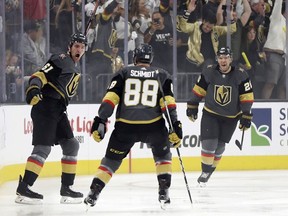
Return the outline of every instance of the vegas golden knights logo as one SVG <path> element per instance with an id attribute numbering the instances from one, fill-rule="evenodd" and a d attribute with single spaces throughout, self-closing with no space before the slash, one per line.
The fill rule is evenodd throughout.
<path id="1" fill-rule="evenodd" d="M 117 31 L 114 29 L 112 29 L 110 36 L 108 40 L 108 41 L 110 48 L 115 47 L 116 42 L 118 37 L 117 36 Z"/>
<path id="2" fill-rule="evenodd" d="M 232 88 L 231 86 L 217 85 L 215 85 L 214 90 L 214 99 L 219 105 L 224 106 L 230 103 L 231 102 Z"/>
<path id="3" fill-rule="evenodd" d="M 71 97 L 75 95 L 76 93 L 76 91 L 78 87 L 80 78 L 80 74 L 76 73 L 74 73 L 72 77 L 66 86 L 66 92 L 69 98 L 70 97 Z"/>

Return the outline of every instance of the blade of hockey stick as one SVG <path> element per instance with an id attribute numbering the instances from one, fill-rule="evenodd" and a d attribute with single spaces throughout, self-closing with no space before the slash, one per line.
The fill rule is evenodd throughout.
<path id="1" fill-rule="evenodd" d="M 235 140 L 235 143 L 237 147 L 241 150 L 242 150 L 243 143 L 244 137 L 244 130 L 242 130 L 241 144 L 238 140 Z"/>

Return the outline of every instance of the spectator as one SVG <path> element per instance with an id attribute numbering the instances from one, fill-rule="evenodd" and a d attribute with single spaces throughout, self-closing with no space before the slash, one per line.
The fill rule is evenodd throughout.
<path id="1" fill-rule="evenodd" d="M 54 0 L 50 5 L 49 15 L 50 19 L 49 27 L 50 41 L 50 52 L 52 53 L 56 52 L 60 52 L 59 48 L 57 47 L 58 41 L 56 26 L 56 20 L 55 22 L 56 15 L 60 5 L 61 1 L 62 0 Z"/>
<path id="2" fill-rule="evenodd" d="M 257 28 L 264 23 L 265 19 L 265 1 L 263 0 L 250 0 L 250 4 L 252 11 L 249 21 L 254 21 L 254 23 L 256 27 Z"/>
<path id="3" fill-rule="evenodd" d="M 241 42 L 242 38 L 243 28 L 247 23 L 251 14 L 251 8 L 249 3 L 248 0 L 244 0 L 242 1 L 243 5 L 243 12 L 239 18 L 238 17 L 236 10 L 237 5 L 232 5 L 231 9 L 231 13 L 233 18 L 233 22 L 236 22 L 236 32 L 234 32 L 231 36 L 231 48 L 233 55 L 233 65 L 237 65 L 241 57 L 241 53 L 240 51 L 242 43 Z M 227 22 L 223 19 L 227 19 L 227 16 L 225 16 L 226 12 L 226 6 L 223 10 L 223 6 L 225 6 L 227 1 L 226 0 L 222 0 L 220 4 L 219 5 L 217 12 L 217 21 L 219 25 Z M 220 47 L 227 46 L 226 36 L 221 36 L 219 40 L 219 45 Z"/>
<path id="4" fill-rule="evenodd" d="M 178 16 L 178 29 L 181 31 L 189 34 L 188 49 L 186 54 L 187 58 L 187 62 L 186 71 L 195 72 L 200 72 L 203 65 L 214 63 L 219 42 L 218 40 L 219 36 L 226 34 L 228 29 L 227 26 L 215 26 L 216 22 L 216 17 L 210 14 L 205 14 L 202 24 L 199 24 L 199 22 L 189 23 L 187 22 L 188 16 L 189 18 L 191 12 L 195 10 L 196 7 L 195 0 L 191 0 L 187 8 L 187 10 L 183 16 Z M 230 32 L 233 33 L 236 31 L 236 23 L 231 21 Z"/>
<path id="5" fill-rule="evenodd" d="M 146 1 L 145 5 L 148 10 L 150 14 L 151 17 L 153 13 L 154 12 L 159 10 L 160 3 L 160 0 L 146 0 Z"/>
<path id="6" fill-rule="evenodd" d="M 6 88 L 7 102 L 20 102 L 21 98 L 21 93 L 23 81 L 22 76 L 22 72 L 20 68 L 20 64 L 18 55 L 10 50 L 7 50 L 6 53 Z"/>
<path id="7" fill-rule="evenodd" d="M 286 99 L 286 70 L 285 66 L 286 42 L 286 24 L 287 14 L 285 4 L 286 3 L 282 4 L 283 0 L 277 0 L 274 4 L 270 18 L 270 25 L 267 40 L 264 46 L 264 50 L 266 54 L 267 62 L 266 70 L 265 83 L 262 92 L 262 98 L 267 99 L 271 98 L 274 88 L 276 91 L 276 99 Z M 282 6 L 282 11 L 280 10 Z"/>
<path id="8" fill-rule="evenodd" d="M 144 34 L 146 30 L 149 26 L 151 22 L 150 13 L 150 12 L 145 5 L 146 4 L 146 0 L 135 0 L 133 4 L 132 5 L 130 16 L 131 16 L 131 21 L 134 31 L 138 32 L 137 33 L 137 37 L 135 41 L 137 47 L 144 43 Z"/>
<path id="9" fill-rule="evenodd" d="M 193 23 L 197 21 L 201 21 L 203 16 L 202 8 L 203 8 L 204 3 L 201 1 L 197 1 L 196 4 L 197 5 L 195 10 L 191 12 L 189 17 L 188 20 L 189 23 Z"/>
<path id="10" fill-rule="evenodd" d="M 119 49 L 118 52 L 119 57 L 121 57 L 123 61 L 124 59 L 124 45 L 125 27 L 126 23 L 125 18 L 125 8 L 124 1 L 120 3 L 119 4 L 119 5 L 117 13 L 114 19 L 117 33 L 117 40 L 115 46 Z M 128 41 L 128 64 L 134 63 L 133 62 L 133 51 L 135 48 L 135 40 L 137 37 L 137 33 L 134 31 L 133 31 L 131 23 L 128 20 L 128 29 L 127 33 Z"/>
<path id="11" fill-rule="evenodd" d="M 164 25 L 167 26 L 171 26 L 173 22 L 173 19 L 171 15 L 171 8 L 173 8 L 173 5 L 170 4 L 173 4 L 173 0 L 172 2 L 169 0 L 162 0 L 160 1 L 159 10 L 158 9 L 157 12 L 159 11 L 163 17 L 164 19 Z M 152 11 L 154 12 L 152 13 L 151 14 L 151 18 L 153 14 L 155 12 L 157 11 Z M 153 23 L 153 19 L 152 17 L 152 21 Z"/>
<path id="12" fill-rule="evenodd" d="M 88 0 L 88 1 L 87 5 L 86 3 L 84 8 L 85 12 L 85 25 L 86 27 L 90 18 L 93 20 L 97 14 L 99 14 L 103 12 L 104 10 L 104 8 L 103 8 L 106 1 L 107 0 L 101 0 L 97 1 L 98 4 L 96 9 L 95 14 L 93 14 L 94 8 L 95 10 L 96 1 L 94 0 Z M 88 32 L 86 33 L 88 44 L 88 56 L 91 51 L 93 40 L 94 42 L 96 31 L 96 27 L 95 29 L 96 22 L 91 22 L 90 24 L 90 28 L 85 30 Z"/>
<path id="13" fill-rule="evenodd" d="M 86 17 L 90 17 L 94 15 L 92 14 L 94 10 L 96 3 L 96 1 L 94 0 L 87 0 L 87 2 L 84 7 Z"/>
<path id="14" fill-rule="evenodd" d="M 96 34 L 94 42 L 93 41 L 91 52 L 89 56 L 88 63 L 88 73 L 92 76 L 92 80 L 94 85 L 91 91 L 91 95 L 93 102 L 100 102 L 106 90 L 106 86 L 109 82 L 107 75 L 112 74 L 112 55 L 115 55 L 115 44 L 117 40 L 117 35 L 116 28 L 114 20 L 115 15 L 118 10 L 118 1 L 114 0 L 105 3 L 103 12 L 96 15 L 96 21 L 95 28 Z"/>
<path id="15" fill-rule="evenodd" d="M 19 1 L 9 0 L 5 0 L 5 22 L 4 19 L 1 23 L 6 26 L 3 28 L 5 32 L 5 37 L 6 49 L 11 49 L 9 50 L 17 51 L 17 50 L 19 46 L 19 42 L 21 39 L 21 20 L 22 18 L 20 9 L 19 5 Z"/>
<path id="16" fill-rule="evenodd" d="M 246 64 L 245 59 L 241 58 L 240 62 L 246 70 L 250 77 L 253 88 L 255 98 L 261 98 L 261 93 L 263 85 L 265 68 L 264 63 L 263 52 L 261 52 L 259 43 L 256 37 L 256 29 L 254 25 L 245 27 L 242 40 L 241 47 L 241 53 L 245 53 L 249 62 L 250 66 Z"/>
<path id="17" fill-rule="evenodd" d="M 171 25 L 167 26 L 164 23 L 164 19 L 160 12 L 158 11 L 157 11 L 152 14 L 152 22 L 150 27 L 145 31 L 144 36 L 144 42 L 150 44 L 153 48 L 155 54 L 153 62 L 153 66 L 159 67 L 164 69 L 167 70 L 172 76 L 173 70 L 173 30 Z"/>
<path id="18" fill-rule="evenodd" d="M 18 0 L 14 1 L 15 0 L 5 0 L 5 21 L 9 23 L 9 24 L 15 24 L 15 22 L 19 23 L 18 22 L 20 21 L 20 17 L 19 15 L 20 11 L 19 2 Z M 15 16 L 17 17 L 16 21 L 15 20 Z M 14 23 L 13 22 L 14 20 Z"/>
<path id="19" fill-rule="evenodd" d="M 219 4 L 220 4 L 221 0 L 208 0 L 206 4 L 203 4 L 202 9 L 202 15 L 204 16 L 208 14 L 210 14 L 216 17 L 217 12 Z"/>
<path id="20" fill-rule="evenodd" d="M 202 19 L 202 13 L 203 5 L 206 4 L 206 1 L 202 0 L 204 1 L 197 1 L 196 4 L 197 5 L 194 11 L 191 12 L 187 22 L 192 23 L 196 22 L 198 19 L 198 21 Z M 179 15 L 183 15 L 187 9 L 187 4 L 188 6 L 190 1 L 184 0 L 179 0 L 181 1 L 177 1 L 177 14 Z M 168 0 L 161 0 L 161 2 L 164 1 L 170 1 Z"/>
<path id="21" fill-rule="evenodd" d="M 265 1 L 263 0 L 250 0 L 250 5 L 252 10 L 248 23 L 248 25 L 253 25 L 256 27 L 256 36 L 262 50 L 264 44 L 266 40 L 267 33 L 269 24 L 269 20 L 265 13 Z"/>
<path id="22" fill-rule="evenodd" d="M 178 40 L 177 45 L 177 60 L 178 70 L 183 72 L 185 67 L 186 52 L 188 49 L 188 44 L 187 46 L 188 38 L 188 34 L 180 31 L 177 31 L 177 36 Z M 160 3 L 159 11 L 164 18 L 164 25 L 167 26 L 171 26 L 171 30 L 174 22 L 175 23 L 176 22 L 171 13 L 171 8 L 173 8 L 173 1 L 171 0 L 161 0 Z M 195 10 L 191 13 L 187 21 L 188 23 L 195 22 L 201 19 L 201 15 L 202 13 L 200 9 L 202 9 L 202 1 L 197 1 L 197 5 Z M 186 0 L 180 0 L 182 1 L 177 1 L 177 14 L 179 14 L 183 15 L 184 13 L 187 9 L 187 4 L 190 2 Z"/>
<path id="23" fill-rule="evenodd" d="M 73 30 L 74 27 L 72 23 L 73 23 L 72 17 L 73 9 L 71 2 L 71 0 L 61 0 L 61 2 L 57 11 L 55 19 L 55 25 L 57 33 L 56 36 L 57 39 L 56 40 L 57 44 L 56 45 L 59 50 L 62 51 L 67 49 L 67 42 L 72 34 Z"/>
<path id="24" fill-rule="evenodd" d="M 47 59 L 46 52 L 47 47 L 46 46 L 46 40 L 43 36 L 43 29 L 41 24 L 35 21 L 26 21 L 24 25 L 24 33 L 22 37 L 22 46 L 18 46 L 23 50 L 24 56 L 24 70 L 25 74 L 23 75 L 27 76 L 31 75 L 34 71 L 36 71 L 43 66 Z M 19 50 L 19 53 L 21 53 L 21 50 Z"/>
<path id="25" fill-rule="evenodd" d="M 46 0 L 36 0 L 38 1 L 32 0 L 24 0 L 23 3 L 24 10 L 23 8 L 24 18 L 26 20 L 31 20 L 41 22 L 39 21 L 43 21 L 48 17 L 46 17 L 47 15 Z"/>

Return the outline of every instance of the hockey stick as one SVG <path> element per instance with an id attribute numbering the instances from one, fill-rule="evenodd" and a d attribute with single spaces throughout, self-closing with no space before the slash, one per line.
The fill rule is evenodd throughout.
<path id="1" fill-rule="evenodd" d="M 165 107 L 168 120 L 169 125 L 173 133 L 174 131 L 175 133 L 173 126 L 170 115 L 167 104 L 162 86 L 160 80 L 159 81 L 159 76 L 157 76 L 157 80 L 159 85 L 160 91 L 162 95 Z M 184 175 L 184 179 L 186 186 L 189 197 L 191 204 L 193 204 L 192 198 L 191 195 L 190 190 L 186 176 L 186 175 L 182 159 L 180 153 L 179 148 L 176 148 L 176 149 L 178 156 L 178 157 L 182 171 L 183 175 Z M 155 73 L 158 74 L 158 71 Z"/>
<path id="2" fill-rule="evenodd" d="M 241 151 L 242 149 L 244 137 L 244 128 L 242 131 L 241 143 L 240 144 L 239 140 L 236 139 L 235 142 L 236 145 Z"/>
<path id="3" fill-rule="evenodd" d="M 85 28 L 84 35 L 87 36 L 87 33 L 90 28 L 92 21 L 93 20 L 99 4 L 99 1 L 97 0 L 95 1 L 95 5 L 92 14 L 91 12 L 91 16 L 90 16 Z"/>

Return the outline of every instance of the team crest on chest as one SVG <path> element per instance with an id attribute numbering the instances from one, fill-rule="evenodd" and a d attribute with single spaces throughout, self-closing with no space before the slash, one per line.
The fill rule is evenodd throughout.
<path id="1" fill-rule="evenodd" d="M 231 102 L 232 88 L 231 86 L 217 85 L 215 85 L 214 90 L 214 99 L 219 105 L 224 106 L 230 103 Z"/>
<path id="2" fill-rule="evenodd" d="M 66 86 L 66 92 L 69 97 L 71 97 L 75 95 L 76 93 L 76 91 L 78 87 L 80 78 L 80 74 L 75 73 L 70 80 Z"/>

